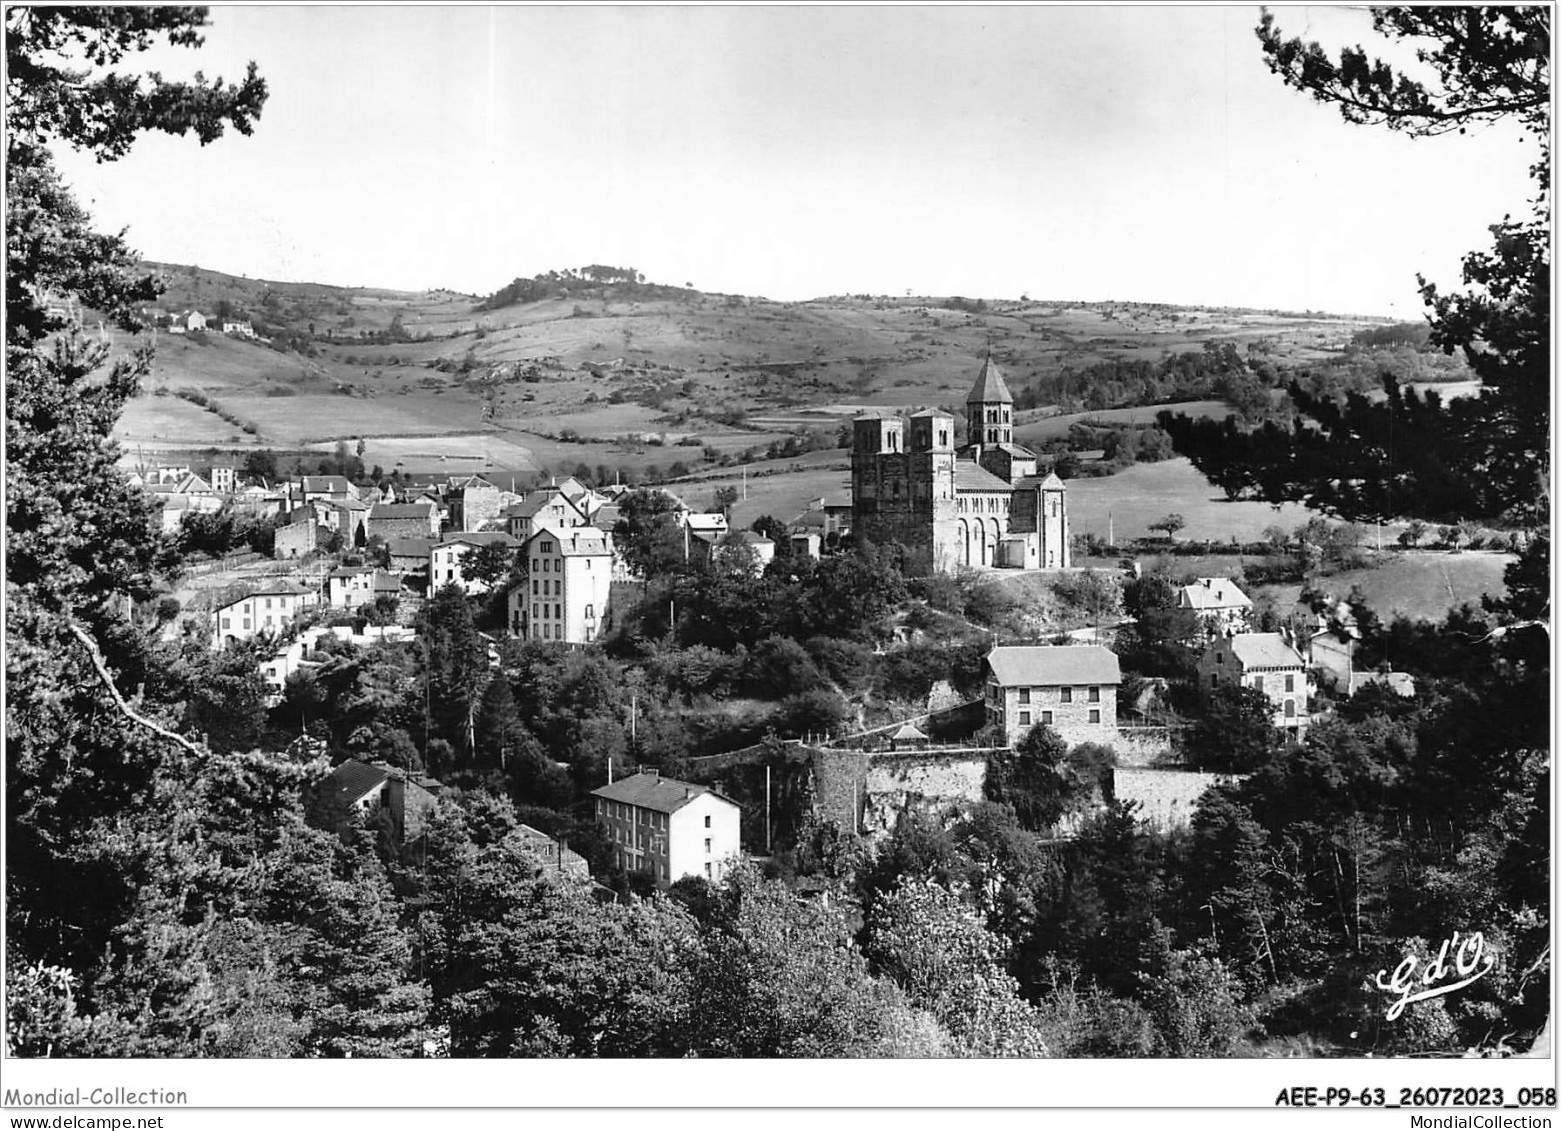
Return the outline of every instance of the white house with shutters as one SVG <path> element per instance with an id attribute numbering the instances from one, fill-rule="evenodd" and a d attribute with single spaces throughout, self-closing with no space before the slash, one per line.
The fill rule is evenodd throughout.
<path id="1" fill-rule="evenodd" d="M 289 581 L 271 583 L 217 609 L 214 615 L 212 647 L 219 650 L 231 643 L 261 635 L 278 633 L 288 626 L 301 611 L 319 604 L 319 595 L 316 591 Z"/>
<path id="2" fill-rule="evenodd" d="M 740 859 L 740 807 L 733 801 L 706 787 L 662 777 L 653 770 L 626 777 L 592 791 L 597 819 L 604 826 L 613 845 L 616 863 L 627 871 L 645 873 L 662 889 L 687 876 L 697 876 L 717 884 Z"/>
<path id="3" fill-rule="evenodd" d="M 525 567 L 525 578 L 511 591 L 509 602 L 510 631 L 522 639 L 584 644 L 597 640 L 607 620 L 613 570 L 614 548 L 612 534 L 592 527 L 571 527 L 557 530 L 543 527 L 526 540 L 521 551 Z"/>

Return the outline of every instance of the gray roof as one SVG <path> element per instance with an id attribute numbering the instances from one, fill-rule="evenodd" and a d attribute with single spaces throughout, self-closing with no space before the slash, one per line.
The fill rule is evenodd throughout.
<path id="1" fill-rule="evenodd" d="M 1249 608 L 1253 602 L 1231 579 L 1219 577 L 1197 578 L 1193 583 L 1180 588 L 1178 597 L 1181 607 L 1204 611 L 1232 608 Z"/>
<path id="2" fill-rule="evenodd" d="M 1028 686 L 1074 684 L 1121 684 L 1121 674 L 1118 658 L 1107 648 L 1091 645 L 1069 645 L 1065 646 L 997 646 L 987 655 L 987 662 L 999 684 L 1003 686 Z"/>
<path id="3" fill-rule="evenodd" d="M 911 415 L 911 419 L 924 418 L 944 418 L 953 419 L 953 414 L 940 408 L 935 407 L 922 410 Z"/>
<path id="4" fill-rule="evenodd" d="M 526 499 L 505 509 L 502 517 L 511 518 L 530 518 L 546 507 L 555 503 L 561 503 L 578 513 L 583 520 L 585 516 L 573 499 L 558 488 L 547 488 L 528 495 Z"/>
<path id="5" fill-rule="evenodd" d="M 508 546 L 520 546 L 520 542 L 504 531 L 481 531 L 451 534 L 438 543 L 435 548 L 461 543 L 465 543 L 479 547 L 497 543 Z"/>
<path id="6" fill-rule="evenodd" d="M 1303 658 L 1285 639 L 1280 633 L 1244 633 L 1231 636 L 1229 642 L 1232 652 L 1245 669 L 1268 668 L 1301 668 L 1305 666 Z"/>
<path id="7" fill-rule="evenodd" d="M 660 812 L 673 813 L 701 795 L 710 794 L 728 804 L 736 804 L 707 787 L 661 777 L 654 773 L 641 772 L 614 782 L 592 791 L 593 796 Z"/>
<path id="8" fill-rule="evenodd" d="M 431 500 L 420 503 L 389 504 L 381 503 L 373 506 L 369 515 L 370 520 L 381 520 L 415 518 L 427 521 L 431 514 L 437 513 L 435 505 Z"/>
<path id="9" fill-rule="evenodd" d="M 968 403 L 991 403 L 998 402 L 1013 403 L 1013 397 L 1004 380 L 1004 374 L 993 358 L 989 349 L 987 356 L 972 388 L 966 399 Z"/>
<path id="10" fill-rule="evenodd" d="M 391 772 L 385 767 L 374 766 L 354 760 L 348 760 L 336 767 L 321 784 L 321 791 L 328 800 L 344 803 L 355 802 L 369 792 L 377 788 L 391 777 Z"/>
<path id="11" fill-rule="evenodd" d="M 387 549 L 392 557 L 427 557 L 432 548 L 439 543 L 435 538 L 395 538 L 387 541 Z"/>
<path id="12" fill-rule="evenodd" d="M 564 557 L 610 555 L 613 551 L 612 534 L 590 526 L 569 528 L 560 532 L 544 526 L 523 543 L 528 546 L 543 536 L 557 539 L 559 543 L 559 553 Z"/>
<path id="13" fill-rule="evenodd" d="M 306 492 L 348 493 L 350 486 L 348 479 L 342 476 L 304 476 L 302 480 L 302 489 Z"/>
<path id="14" fill-rule="evenodd" d="M 962 459 L 955 461 L 955 486 L 957 491 L 1013 491 L 1013 486 L 1000 477 L 993 474 L 974 462 Z"/>

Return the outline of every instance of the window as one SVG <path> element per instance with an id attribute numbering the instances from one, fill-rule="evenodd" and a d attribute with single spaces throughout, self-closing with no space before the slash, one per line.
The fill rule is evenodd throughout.
<path id="1" fill-rule="evenodd" d="M 533 579 L 531 587 L 532 596 L 538 595 L 540 590 L 540 582 L 534 579 Z"/>
<path id="2" fill-rule="evenodd" d="M 1072 686 L 1064 686 L 1060 688 L 1061 696 L 1061 702 L 1066 703 L 1071 703 L 1073 690 Z"/>
<path id="3" fill-rule="evenodd" d="M 1100 702 L 1100 688 L 1097 686 L 1093 686 L 1089 688 L 1088 702 Z"/>
<path id="4" fill-rule="evenodd" d="M 554 551 L 554 543 L 550 540 L 545 540 L 541 543 L 540 550 L 541 554 L 552 554 Z"/>
<path id="5" fill-rule="evenodd" d="M 230 627 L 230 618 L 224 616 L 221 620 L 221 627 L 225 630 Z"/>
<path id="6" fill-rule="evenodd" d="M 533 556 L 531 560 L 531 567 L 533 572 L 540 572 L 540 566 L 538 557 Z"/>
<path id="7" fill-rule="evenodd" d="M 250 619 L 246 616 L 243 620 L 243 628 L 248 631 L 251 627 Z"/>
<path id="8" fill-rule="evenodd" d="M 1019 713 L 1019 724 L 1022 726 L 1027 726 L 1031 725 L 1031 712 L 1021 710 Z"/>
<path id="9" fill-rule="evenodd" d="M 1217 674 L 1210 673 L 1210 688 L 1217 687 L 1219 682 L 1219 678 Z"/>
<path id="10" fill-rule="evenodd" d="M 1097 709 L 1091 709 L 1089 712 L 1089 722 L 1092 724 L 1099 724 L 1101 721 L 1101 712 Z"/>
<path id="11" fill-rule="evenodd" d="M 712 850 L 712 838 L 704 838 L 704 849 L 706 853 L 710 853 Z"/>
<path id="12" fill-rule="evenodd" d="M 1288 673 L 1285 677 L 1285 692 L 1294 692 L 1294 676 Z"/>
<path id="13" fill-rule="evenodd" d="M 1284 714 L 1286 718 L 1294 718 L 1296 714 L 1295 705 L 1294 701 L 1286 699 L 1284 705 Z"/>
<path id="14" fill-rule="evenodd" d="M 704 827 L 708 829 L 712 827 L 712 817 L 708 814 L 704 816 Z"/>
<path id="15" fill-rule="evenodd" d="M 553 615 L 555 619 L 561 619 L 560 605 L 556 603 L 553 606 Z"/>
<path id="16" fill-rule="evenodd" d="M 1018 702 L 1021 704 L 1029 704 L 1031 701 L 1031 689 L 1027 687 L 1019 688 L 1018 695 Z"/>
<path id="17" fill-rule="evenodd" d="M 586 604 L 584 612 L 584 616 L 588 619 L 594 618 L 594 605 L 590 604 Z"/>
<path id="18" fill-rule="evenodd" d="M 712 878 L 712 865 L 709 861 L 704 864 L 704 872 L 707 879 Z"/>
<path id="19" fill-rule="evenodd" d="M 1216 663 L 1222 665 L 1224 662 L 1224 655 L 1223 651 L 1221 651 L 1216 653 Z"/>
<path id="20" fill-rule="evenodd" d="M 1049 725 L 1053 722 L 1053 712 L 1049 710 L 1046 710 L 1041 713 L 1041 723 Z"/>
<path id="21" fill-rule="evenodd" d="M 272 606 L 272 600 L 270 597 L 266 597 L 264 603 L 264 607 L 269 610 Z"/>
<path id="22" fill-rule="evenodd" d="M 549 624 L 543 624 L 542 629 L 543 639 L 552 639 L 552 626 Z"/>
<path id="23" fill-rule="evenodd" d="M 1257 691 L 1265 691 L 1265 683 L 1263 675 L 1256 675 L 1254 678 L 1253 686 Z"/>

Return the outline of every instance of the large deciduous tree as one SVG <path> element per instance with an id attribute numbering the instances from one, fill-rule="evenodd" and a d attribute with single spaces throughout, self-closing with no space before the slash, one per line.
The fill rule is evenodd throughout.
<path id="1" fill-rule="evenodd" d="M 1257 32 L 1269 68 L 1288 85 L 1340 110 L 1346 120 L 1429 137 L 1489 122 L 1516 122 L 1535 146 L 1533 212 L 1528 218 L 1492 224 L 1492 248 L 1468 254 L 1462 266 L 1466 292 L 1445 294 L 1421 277 L 1433 344 L 1448 352 L 1461 351 L 1484 386 L 1479 396 L 1448 403 L 1402 391 L 1386 376 L 1388 399 L 1313 397 L 1294 385 L 1290 392 L 1300 415 L 1291 429 L 1272 424 L 1247 434 L 1222 423 L 1162 414 L 1161 424 L 1195 463 L 1220 485 L 1274 502 L 1299 499 L 1347 519 L 1376 520 L 1408 515 L 1441 520 L 1504 518 L 1531 525 L 1548 524 L 1550 349 L 1549 104 L 1550 8 L 1535 6 L 1375 8 L 1373 27 L 1388 39 L 1418 45 L 1419 70 L 1409 74 L 1354 47 L 1334 58 L 1320 45 L 1284 36 L 1266 11 Z"/>

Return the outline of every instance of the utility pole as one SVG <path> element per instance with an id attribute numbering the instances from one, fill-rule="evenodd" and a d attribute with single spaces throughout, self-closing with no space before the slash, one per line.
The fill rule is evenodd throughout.
<path id="1" fill-rule="evenodd" d="M 771 766 L 766 763 L 765 810 L 766 856 L 770 855 L 772 851 L 771 791 Z"/>

